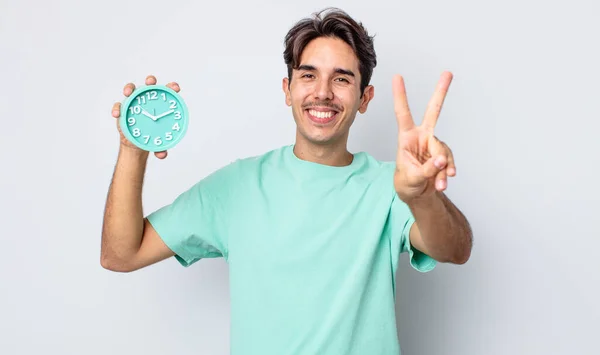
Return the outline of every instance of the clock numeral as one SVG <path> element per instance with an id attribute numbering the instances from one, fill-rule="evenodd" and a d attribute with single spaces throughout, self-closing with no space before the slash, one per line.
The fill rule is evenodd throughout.
<path id="1" fill-rule="evenodd" d="M 129 126 L 135 125 L 136 121 L 134 117 L 130 117 L 129 116 L 128 121 Z"/>
<path id="2" fill-rule="evenodd" d="M 150 135 L 146 135 L 145 137 L 144 135 L 144 144 L 147 144 L 150 139 Z"/>
<path id="3" fill-rule="evenodd" d="M 166 132 L 165 135 L 165 140 L 170 141 L 173 139 L 172 133 L 170 132 Z"/>
<path id="4" fill-rule="evenodd" d="M 170 107 L 171 109 L 175 109 L 177 106 L 177 104 L 175 100 L 171 100 L 169 101 L 170 103 Z"/>
<path id="5" fill-rule="evenodd" d="M 139 137 L 141 134 L 141 132 L 139 128 L 135 128 L 134 130 L 133 128 L 132 135 L 135 137 Z"/>
<path id="6" fill-rule="evenodd" d="M 150 91 L 152 92 L 147 92 L 146 96 L 148 97 L 148 100 L 156 100 L 158 96 L 157 92 L 155 91 Z"/>
<path id="7" fill-rule="evenodd" d="M 145 104 L 146 102 L 146 97 L 142 95 L 143 96 L 138 96 L 137 99 L 138 105 L 141 104 Z"/>
<path id="8" fill-rule="evenodd" d="M 161 145 L 162 143 L 162 141 L 160 137 L 156 137 L 155 141 L 154 139 L 154 144 L 157 145 Z"/>
<path id="9" fill-rule="evenodd" d="M 167 100 L 166 95 L 165 93 L 161 93 L 161 95 L 163 99 L 163 101 L 166 101 Z"/>
<path id="10" fill-rule="evenodd" d="M 180 111 L 176 111 L 175 114 L 175 119 L 181 119 L 181 115 Z"/>
<path id="11" fill-rule="evenodd" d="M 178 123 L 177 122 L 173 125 L 172 130 L 180 131 L 180 127 Z"/>
<path id="12" fill-rule="evenodd" d="M 133 114 L 140 114 L 141 112 L 141 107 L 139 105 L 135 105 L 137 106 L 131 107 L 129 109 L 132 115 Z"/>

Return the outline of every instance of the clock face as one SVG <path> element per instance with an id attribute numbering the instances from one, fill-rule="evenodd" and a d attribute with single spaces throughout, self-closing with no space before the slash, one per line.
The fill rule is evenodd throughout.
<path id="1" fill-rule="evenodd" d="M 173 147 L 183 138 L 188 126 L 188 111 L 185 103 L 175 91 L 165 86 L 151 85 L 138 90 L 132 94 L 122 106 L 121 119 L 121 130 L 126 138 L 141 149 L 154 152 L 167 150 Z"/>

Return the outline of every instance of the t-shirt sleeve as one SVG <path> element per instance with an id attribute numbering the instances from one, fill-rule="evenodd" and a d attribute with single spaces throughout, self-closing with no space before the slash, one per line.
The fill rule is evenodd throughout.
<path id="1" fill-rule="evenodd" d="M 228 239 L 227 223 L 229 210 L 228 206 L 232 200 L 234 179 L 232 178 L 233 166 L 229 165 L 207 176 L 179 195 L 170 203 L 149 214 L 147 219 L 167 246 L 175 253 L 176 260 L 185 267 L 189 266 L 203 258 L 227 257 L 228 249 L 227 245 Z"/>
<path id="2" fill-rule="evenodd" d="M 392 245 L 392 251 L 397 255 L 401 253 L 408 253 L 410 265 L 416 270 L 420 272 L 428 272 L 434 269 L 437 264 L 435 259 L 413 247 L 410 241 L 410 229 L 415 222 L 415 218 L 407 205 L 394 192 L 390 209 L 389 219 L 390 229 L 389 233 Z"/>

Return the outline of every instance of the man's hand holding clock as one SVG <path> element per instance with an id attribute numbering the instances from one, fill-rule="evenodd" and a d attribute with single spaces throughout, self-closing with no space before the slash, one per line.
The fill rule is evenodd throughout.
<path id="1" fill-rule="evenodd" d="M 157 158 L 164 159 L 167 155 L 167 148 L 172 147 L 180 141 L 187 130 L 188 118 L 186 105 L 178 94 L 180 90 L 179 83 L 171 82 L 163 86 L 157 86 L 157 78 L 150 74 L 145 81 L 146 87 L 137 89 L 134 83 L 127 83 L 123 89 L 123 93 L 127 99 L 123 104 L 116 102 L 112 108 L 112 116 L 117 119 L 117 126 L 120 136 L 121 146 L 139 153 L 153 152 Z M 162 113 L 156 115 L 157 111 Z"/>

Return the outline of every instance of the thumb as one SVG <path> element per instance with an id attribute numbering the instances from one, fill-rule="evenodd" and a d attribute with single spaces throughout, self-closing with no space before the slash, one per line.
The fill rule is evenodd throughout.
<path id="1" fill-rule="evenodd" d="M 422 166 L 422 172 L 423 176 L 427 179 L 435 177 L 441 170 L 445 168 L 447 164 L 447 160 L 445 156 L 441 155 L 434 155 L 425 162 Z"/>
<path id="2" fill-rule="evenodd" d="M 160 159 L 164 159 L 166 158 L 168 154 L 167 151 L 159 151 L 161 152 L 156 152 L 154 153 L 157 158 Z"/>

